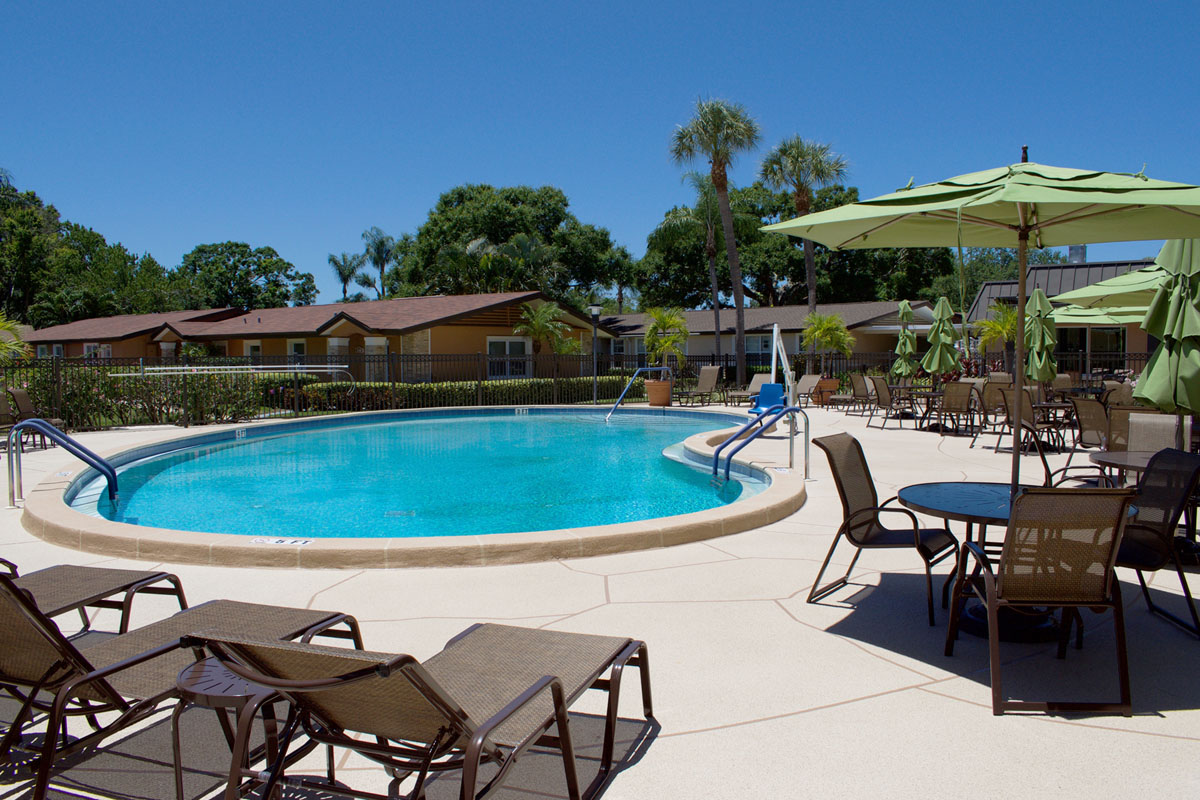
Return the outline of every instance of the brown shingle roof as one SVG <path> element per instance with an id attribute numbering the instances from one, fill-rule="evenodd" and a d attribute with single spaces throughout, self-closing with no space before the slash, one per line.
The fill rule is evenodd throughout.
<path id="1" fill-rule="evenodd" d="M 772 325 L 778 323 L 782 332 L 802 331 L 806 325 L 808 306 L 791 306 L 745 308 L 745 325 L 748 332 L 770 331 Z M 899 301 L 873 301 L 869 302 L 818 304 L 816 311 L 820 314 L 839 314 L 849 330 L 879 319 L 893 317 L 897 313 Z M 603 318 L 601 323 L 620 336 L 639 336 L 645 333 L 646 314 L 627 314 Z M 714 316 L 711 309 L 685 311 L 684 316 L 691 334 L 714 334 Z M 735 329 L 735 309 L 722 309 L 720 313 L 721 333 L 733 333 Z M 929 305 L 923 301 L 912 301 L 912 306 Z"/>
<path id="2" fill-rule="evenodd" d="M 97 342 L 120 340 L 159 330 L 163 325 L 181 323 L 188 320 L 214 320 L 242 312 L 232 309 L 178 311 L 87 319 L 34 331 L 24 339 L 29 343 L 79 341 Z"/>

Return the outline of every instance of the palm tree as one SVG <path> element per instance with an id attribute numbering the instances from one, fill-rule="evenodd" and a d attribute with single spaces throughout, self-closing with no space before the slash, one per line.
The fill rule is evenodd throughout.
<path id="1" fill-rule="evenodd" d="M 365 261 L 365 254 L 351 254 L 343 252 L 339 257 L 329 253 L 328 260 L 343 288 L 343 302 L 348 300 L 348 286 L 354 281 Z"/>
<path id="2" fill-rule="evenodd" d="M 974 324 L 973 329 L 979 340 L 979 349 L 986 353 L 988 345 L 994 342 L 1000 343 L 1004 346 L 1006 371 L 1012 373 L 1013 349 L 1018 330 L 1018 318 L 1016 306 L 995 301 L 989 308 L 988 317 Z"/>
<path id="3" fill-rule="evenodd" d="M 688 336 L 688 330 L 683 311 L 678 308 L 652 308 L 647 310 L 647 324 L 644 335 L 645 348 L 649 365 L 663 367 L 668 366 L 668 359 L 674 357 L 681 366 L 687 357 L 683 349 Z"/>
<path id="4" fill-rule="evenodd" d="M 853 351 L 855 337 L 849 333 L 841 316 L 836 314 L 809 313 L 806 318 L 803 339 L 804 346 L 812 351 L 821 350 L 821 374 L 825 375 L 826 351 L 837 351 L 849 356 Z"/>
<path id="5" fill-rule="evenodd" d="M 546 302 L 539 305 L 524 303 L 521 308 L 521 322 L 514 326 L 514 333 L 520 336 L 526 336 L 532 339 L 534 355 L 539 354 L 543 342 L 548 343 L 553 352 L 558 352 L 558 342 L 565 338 L 570 326 L 561 320 L 562 312 L 555 302 Z"/>
<path id="6" fill-rule="evenodd" d="M 366 246 L 365 256 L 379 272 L 379 279 L 377 290 L 379 299 L 384 299 L 386 290 L 385 277 L 386 269 L 393 259 L 395 240 L 386 234 L 377 226 L 373 226 L 361 235 Z"/>
<path id="7" fill-rule="evenodd" d="M 10 320 L 0 313 L 0 332 L 8 335 L 0 338 L 0 364 L 9 364 L 22 358 L 29 354 L 29 345 L 24 342 L 21 337 L 21 326 L 17 322 Z"/>
<path id="8" fill-rule="evenodd" d="M 695 116 L 688 124 L 677 128 L 672 139 L 671 156 L 678 163 L 688 163 L 701 156 L 709 161 L 711 181 L 716 192 L 725 240 L 735 309 L 735 348 L 737 367 L 737 382 L 744 385 L 746 377 L 744 295 L 740 262 L 738 258 L 733 218 L 729 203 L 727 169 L 738 152 L 753 149 L 759 142 L 759 127 L 742 105 L 718 99 L 702 100 L 697 101 Z"/>
<path id="9" fill-rule="evenodd" d="M 847 164 L 843 157 L 832 152 L 830 145 L 805 140 L 798 135 L 784 140 L 764 158 L 760 172 L 761 179 L 770 187 L 777 190 L 789 190 L 792 194 L 797 217 L 810 213 L 814 190 L 844 180 Z M 817 303 L 814 242 L 803 238 L 803 244 L 808 294 L 808 313 L 815 313 Z"/>

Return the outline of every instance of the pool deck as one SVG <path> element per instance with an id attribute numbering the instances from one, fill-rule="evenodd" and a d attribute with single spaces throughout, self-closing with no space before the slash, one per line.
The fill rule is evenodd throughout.
<path id="1" fill-rule="evenodd" d="M 939 608 L 936 628 L 926 624 L 922 562 L 913 552 L 865 552 L 848 586 L 814 606 L 804 600 L 841 518 L 841 506 L 823 455 L 815 446 L 806 504 L 785 519 L 744 532 L 665 548 L 594 557 L 477 567 L 378 569 L 231 568 L 105 557 L 49 544 L 26 532 L 15 510 L 0 510 L 0 553 L 27 572 L 58 563 L 166 569 L 180 574 L 192 603 L 221 598 L 339 610 L 359 617 L 368 648 L 429 656 L 469 623 L 486 621 L 641 638 L 649 644 L 658 733 L 639 761 L 616 775 L 605 798 L 804 797 L 880 794 L 887 797 L 974 796 L 1186 796 L 1200 790 L 1196 756 L 1200 749 L 1200 641 L 1147 613 L 1133 574 L 1122 571 L 1134 706 L 1134 716 L 991 715 L 986 641 L 962 635 L 951 659 L 942 654 L 947 614 Z M 984 436 L 973 450 L 969 438 L 865 426 L 865 418 L 816 408 L 811 413 L 814 436 L 845 430 L 860 438 L 882 498 L 907 484 L 940 480 L 1007 481 L 1011 457 L 993 452 L 995 436 Z M 1085 613 L 1085 648 L 1057 661 L 1051 645 L 1003 645 L 1006 685 L 1015 696 L 1108 698 L 1116 694 L 1111 617 Z M 84 445 L 102 452 L 180 433 L 176 427 L 81 434 Z M 380 768 L 349 758 L 338 775 L 350 785 L 381 790 L 387 783 Z M 55 448 L 25 454 L 26 488 L 59 467 L 66 454 Z M 1181 609 L 1179 583 L 1172 572 L 1152 575 L 1152 591 L 1171 608 Z M 754 442 L 746 451 L 763 463 L 786 460 L 785 438 Z M 157 597 L 135 605 L 134 625 L 166 613 Z M 629 682 L 622 698 L 622 716 L 639 715 L 636 684 Z M 1025 457 L 1022 469 L 1035 481 L 1042 473 L 1035 457 Z M 587 697 L 579 709 L 596 713 L 602 706 Z M 846 548 L 834 557 L 843 568 L 853 554 Z"/>

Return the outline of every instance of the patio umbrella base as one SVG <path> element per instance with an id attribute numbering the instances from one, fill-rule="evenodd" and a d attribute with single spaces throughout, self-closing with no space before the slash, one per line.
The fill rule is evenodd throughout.
<path id="1" fill-rule="evenodd" d="M 1004 642 L 1017 643 L 1042 643 L 1058 641 L 1059 636 L 1059 625 L 1054 616 L 1048 611 L 1042 614 L 1033 614 L 1018 612 L 1002 607 L 999 611 L 1000 640 Z M 981 603 L 976 602 L 964 610 L 960 620 L 959 630 L 981 638 L 988 638 L 988 625 L 986 607 Z"/>

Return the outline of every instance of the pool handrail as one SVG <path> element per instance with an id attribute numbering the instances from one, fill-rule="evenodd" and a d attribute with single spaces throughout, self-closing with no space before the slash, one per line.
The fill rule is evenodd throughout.
<path id="1" fill-rule="evenodd" d="M 736 432 L 723 442 L 714 450 L 712 476 L 718 476 L 719 472 L 719 458 L 722 451 L 725 447 L 732 443 L 750 428 L 759 423 L 767 416 L 779 409 L 785 408 L 782 403 L 779 403 L 767 408 L 738 429 Z"/>
<path id="2" fill-rule="evenodd" d="M 726 455 L 724 479 L 729 481 L 732 459 L 738 452 L 786 415 L 799 413 L 805 419 L 804 443 L 805 447 L 804 458 L 804 477 L 806 481 L 809 477 L 809 419 L 804 409 L 798 406 L 775 406 L 763 414 L 764 416 L 776 408 L 782 408 L 772 419 L 763 422 L 761 427 L 743 440 Z M 789 468 L 794 468 L 794 438 L 795 432 L 793 427 L 789 435 Z M 716 460 L 720 449 L 714 453 L 714 476 L 716 473 Z M 743 432 L 741 431 L 733 437 L 722 444 L 722 448 Z"/>
<path id="3" fill-rule="evenodd" d="M 115 502 L 117 497 L 117 474 L 114 468 L 105 460 L 45 420 L 38 418 L 32 418 L 17 422 L 9 431 L 7 441 L 8 455 L 8 508 L 16 508 L 16 501 L 23 498 L 23 489 L 21 473 L 21 455 L 22 449 L 19 444 L 20 433 L 25 430 L 34 430 L 58 444 L 70 453 L 101 473 L 106 478 L 108 495 L 111 501 Z"/>
<path id="4" fill-rule="evenodd" d="M 643 372 L 664 372 L 668 373 L 668 380 L 672 380 L 672 371 L 670 367 L 641 367 L 636 370 L 623 390 L 612 408 L 605 417 L 606 423 L 623 400 L 638 375 Z"/>

